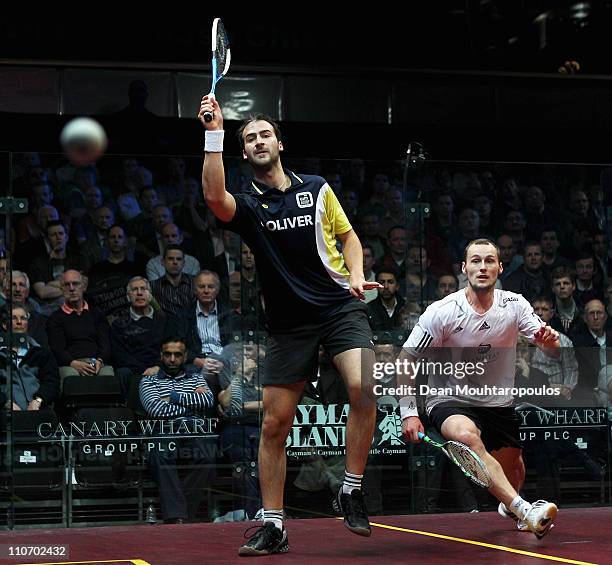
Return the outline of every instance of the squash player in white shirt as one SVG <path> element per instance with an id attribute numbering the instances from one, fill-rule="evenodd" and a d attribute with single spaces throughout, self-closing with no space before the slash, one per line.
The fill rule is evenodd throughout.
<path id="1" fill-rule="evenodd" d="M 458 362 L 482 362 L 480 373 L 467 376 L 458 372 L 430 377 L 428 384 L 434 383 L 436 391 L 426 397 L 426 409 L 431 422 L 446 439 L 465 443 L 485 462 L 494 482 L 489 490 L 500 502 L 498 510 L 501 515 L 515 519 L 519 530 L 532 531 L 539 540 L 550 530 L 557 513 L 556 504 L 540 500 L 531 504 L 518 494 L 524 480 L 525 472 L 518 430 L 518 419 L 512 407 L 513 399 L 511 392 L 491 392 L 492 387 L 512 389 L 514 382 L 517 336 L 522 334 L 549 356 L 559 356 L 559 334 L 536 315 L 524 296 L 494 288 L 502 269 L 497 246 L 489 240 L 477 239 L 467 244 L 462 269 L 468 280 L 468 286 L 429 306 L 405 343 L 400 358 L 417 363 L 417 359 L 445 348 L 446 357 L 458 367 Z M 399 399 L 404 435 L 413 443 L 419 442 L 418 432 L 425 432 L 416 407 L 416 398 L 408 396 Z M 454 387 L 465 385 L 481 390 L 471 395 Z M 415 381 L 405 380 L 401 383 L 414 385 Z M 441 393 L 441 387 L 454 392 Z"/>

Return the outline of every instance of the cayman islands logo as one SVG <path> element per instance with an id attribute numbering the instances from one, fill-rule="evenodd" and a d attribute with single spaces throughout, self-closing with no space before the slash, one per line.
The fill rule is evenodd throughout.
<path id="1" fill-rule="evenodd" d="M 378 445 L 385 443 L 395 446 L 404 445 L 402 437 L 402 425 L 400 415 L 398 414 L 399 402 L 394 396 L 381 396 L 377 401 L 378 410 L 385 415 L 379 424 L 378 427 L 382 434 L 381 440 L 378 443 Z"/>

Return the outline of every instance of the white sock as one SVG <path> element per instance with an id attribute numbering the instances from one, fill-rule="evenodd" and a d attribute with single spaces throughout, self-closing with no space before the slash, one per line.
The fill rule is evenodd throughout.
<path id="1" fill-rule="evenodd" d="M 363 477 L 363 474 L 359 475 L 353 474 L 345 470 L 345 475 L 344 480 L 342 486 L 342 494 L 350 494 L 354 490 L 361 490 L 361 485 Z"/>
<path id="2" fill-rule="evenodd" d="M 520 520 L 524 519 L 527 513 L 531 508 L 531 504 L 523 499 L 519 496 L 517 496 L 510 505 L 509 510 L 515 514 Z"/>
<path id="3" fill-rule="evenodd" d="M 283 510 L 270 510 L 264 509 L 263 514 L 263 523 L 272 522 L 279 530 L 283 531 Z"/>

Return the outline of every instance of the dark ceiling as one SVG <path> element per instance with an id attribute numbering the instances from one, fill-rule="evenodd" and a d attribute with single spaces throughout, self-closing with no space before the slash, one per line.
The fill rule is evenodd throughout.
<path id="1" fill-rule="evenodd" d="M 286 10 L 295 14 L 291 17 L 272 17 L 251 11 L 239 16 L 225 16 L 224 20 L 230 37 L 235 65 L 315 67 L 386 67 L 557 73 L 567 60 L 577 60 L 582 74 L 612 74 L 612 0 L 580 2 L 561 0 L 409 0 L 377 13 L 375 4 L 370 10 L 355 11 L 354 5 L 337 5 L 346 15 L 327 17 L 312 4 L 286 3 Z M 210 23 L 215 13 L 197 14 L 197 3 L 192 8 L 174 9 L 166 4 L 161 11 L 150 10 L 141 17 L 124 15 L 83 14 L 82 23 L 65 17 L 58 21 L 4 18 L 0 25 L 0 52 L 3 58 L 24 58 L 93 61 L 206 63 L 209 59 Z M 277 10 L 274 6 L 266 5 L 262 12 Z"/>

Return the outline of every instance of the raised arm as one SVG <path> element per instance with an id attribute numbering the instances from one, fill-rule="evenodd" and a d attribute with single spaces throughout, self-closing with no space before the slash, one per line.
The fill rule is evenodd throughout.
<path id="1" fill-rule="evenodd" d="M 223 118 L 220 107 L 215 98 L 207 95 L 202 98 L 198 117 L 206 129 L 205 138 L 204 160 L 202 174 L 202 185 L 205 199 L 207 204 L 216 217 L 221 221 L 228 222 L 235 216 L 236 204 L 234 197 L 225 189 L 225 178 L 223 160 Z M 206 122 L 203 117 L 205 112 L 210 112 L 214 115 L 212 121 Z"/>

